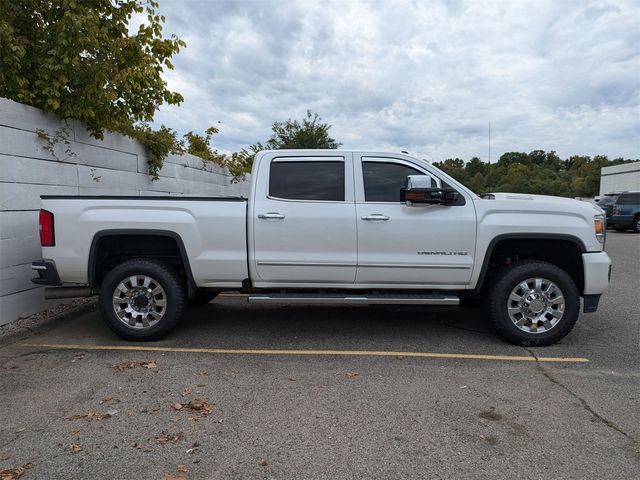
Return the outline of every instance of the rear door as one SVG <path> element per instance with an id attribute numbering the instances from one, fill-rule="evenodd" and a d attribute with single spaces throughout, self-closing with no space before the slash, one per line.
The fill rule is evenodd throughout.
<path id="1" fill-rule="evenodd" d="M 439 178 L 419 164 L 400 157 L 370 156 L 355 154 L 356 203 L 358 232 L 358 265 L 356 284 L 392 286 L 396 284 L 455 288 L 464 286 L 470 279 L 474 262 L 476 227 L 475 209 L 472 201 L 460 192 L 461 201 L 456 205 L 437 205 L 407 206 L 400 201 L 400 190 L 405 184 L 407 175 L 431 175 L 433 188 L 443 186 Z"/>
<path id="2" fill-rule="evenodd" d="M 265 179 L 265 173 L 261 169 L 268 169 L 267 181 L 263 188 L 256 189 L 253 211 L 254 269 L 260 281 L 282 284 L 349 284 L 354 282 L 357 262 L 357 249 L 352 154 L 327 155 L 313 157 L 280 156 L 262 163 L 258 179 Z"/>

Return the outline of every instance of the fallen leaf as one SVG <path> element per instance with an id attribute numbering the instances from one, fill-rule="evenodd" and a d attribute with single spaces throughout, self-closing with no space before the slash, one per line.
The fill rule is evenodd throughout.
<path id="1" fill-rule="evenodd" d="M 79 444 L 71 444 L 70 447 L 70 449 L 72 453 L 77 453 L 83 450 L 82 446 Z"/>
<path id="2" fill-rule="evenodd" d="M 131 360 L 117 364 L 112 365 L 112 368 L 119 371 L 122 371 L 135 368 L 137 367 L 141 367 L 149 369 L 153 369 L 157 367 L 155 361 L 136 361 Z"/>
<path id="3" fill-rule="evenodd" d="M 346 373 L 346 377 L 349 379 L 353 379 L 359 375 L 358 372 L 352 371 Z"/>
<path id="4" fill-rule="evenodd" d="M 73 436 L 79 433 L 82 430 L 78 427 L 74 429 L 68 434 L 71 436 Z"/>
<path id="5" fill-rule="evenodd" d="M 145 452 L 150 452 L 153 450 L 147 447 L 142 444 L 134 443 L 133 447 L 137 449 L 141 450 Z"/>
<path id="6" fill-rule="evenodd" d="M 265 467 L 269 464 L 268 463 L 266 459 L 262 459 L 259 464 L 261 465 L 259 466 Z"/>
<path id="7" fill-rule="evenodd" d="M 175 475 L 171 474 L 166 474 L 164 475 L 163 475 L 161 480 L 186 480 L 186 476 L 185 478 L 182 474 Z"/>
<path id="8" fill-rule="evenodd" d="M 212 411 L 212 407 L 209 403 L 204 400 L 199 399 L 195 399 L 187 403 L 175 403 L 172 407 L 176 410 L 189 409 L 197 411 L 203 415 L 209 415 Z"/>
<path id="9" fill-rule="evenodd" d="M 83 352 L 79 352 L 79 353 L 74 354 L 74 358 L 71 362 L 73 363 L 84 358 L 86 355 L 87 354 Z"/>
<path id="10" fill-rule="evenodd" d="M 207 385 L 205 384 L 197 384 L 197 387 L 204 387 Z"/>
<path id="11" fill-rule="evenodd" d="M 206 376 L 210 374 L 206 371 L 202 370 L 203 371 L 198 371 L 194 374 L 200 376 Z"/>
<path id="12" fill-rule="evenodd" d="M 156 443 L 160 445 L 162 445 L 168 443 L 176 443 L 182 439 L 184 435 L 183 436 L 183 432 L 178 432 L 172 435 L 168 434 L 165 434 L 165 432 L 162 432 L 161 434 L 155 437 Z"/>
<path id="13" fill-rule="evenodd" d="M 187 472 L 187 468 L 186 465 L 179 464 L 178 466 L 177 464 L 177 471 L 181 473 L 183 473 Z"/>
<path id="14" fill-rule="evenodd" d="M 181 394 L 183 397 L 191 394 L 191 390 L 189 388 L 186 387 L 182 390 Z"/>
<path id="15" fill-rule="evenodd" d="M 21 466 L 17 467 L 13 469 L 4 469 L 0 471 L 0 480 L 15 480 L 19 478 L 28 470 L 32 467 L 32 463 L 28 463 Z"/>
<path id="16" fill-rule="evenodd" d="M 288 380 L 291 381 L 296 381 L 297 379 L 293 377 L 289 377 Z"/>

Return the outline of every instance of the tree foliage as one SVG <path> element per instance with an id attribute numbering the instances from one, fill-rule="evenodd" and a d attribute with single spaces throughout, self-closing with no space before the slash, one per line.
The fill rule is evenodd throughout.
<path id="1" fill-rule="evenodd" d="M 342 144 L 335 141 L 329 134 L 330 125 L 322 121 L 318 114 L 307 110 L 305 118 L 301 121 L 289 119 L 283 122 L 274 122 L 272 126 L 272 135 L 266 143 L 266 149 L 337 149 Z"/>
<path id="2" fill-rule="evenodd" d="M 588 156 L 573 156 L 563 160 L 553 151 L 535 150 L 529 153 L 519 152 L 505 152 L 496 163 L 484 162 L 476 157 L 466 163 L 460 159 L 447 159 L 441 162 L 434 162 L 434 166 L 439 168 L 477 193 L 494 192 L 514 192 L 552 195 L 570 197 L 593 197 L 599 193 L 600 169 L 604 167 L 637 160 L 627 160 L 620 158 L 610 160 L 604 155 Z"/>
<path id="3" fill-rule="evenodd" d="M 247 148 L 233 154 L 227 159 L 226 164 L 235 182 L 243 179 L 245 175 L 251 172 L 255 154 L 262 150 L 269 149 L 273 150 L 284 149 L 337 149 L 342 145 L 329 135 L 331 125 L 322 121 L 318 114 L 307 110 L 306 115 L 301 121 L 290 119 L 283 121 L 277 121 L 272 124 L 272 133 L 269 139 L 263 144 L 259 142 L 251 145 Z"/>
<path id="4" fill-rule="evenodd" d="M 121 132 L 145 142 L 150 152 L 150 173 L 156 176 L 165 155 L 179 147 L 169 139 L 176 137 L 165 126 L 155 133 L 148 125 L 161 104 L 179 104 L 183 99 L 180 94 L 169 90 L 162 76 L 164 70 L 173 68 L 170 59 L 186 44 L 175 35 L 165 38 L 161 32 L 165 18 L 158 13 L 158 3 L 152 0 L 0 0 L 0 96 L 4 97 L 54 113 L 63 119 L 78 119 L 85 123 L 90 133 L 97 138 L 102 138 L 104 129 Z M 134 33 L 129 31 L 132 15 L 146 15 L 145 20 Z"/>

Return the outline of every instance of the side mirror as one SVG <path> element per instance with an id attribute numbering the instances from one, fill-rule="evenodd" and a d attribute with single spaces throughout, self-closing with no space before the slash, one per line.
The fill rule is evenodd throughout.
<path id="1" fill-rule="evenodd" d="M 408 207 L 414 204 L 422 205 L 437 204 L 446 205 L 456 203 L 459 197 L 459 193 L 455 190 L 450 188 L 438 188 L 434 186 L 435 183 L 431 177 L 427 175 L 411 175 L 407 177 L 406 188 L 401 192 L 401 196 Z"/>

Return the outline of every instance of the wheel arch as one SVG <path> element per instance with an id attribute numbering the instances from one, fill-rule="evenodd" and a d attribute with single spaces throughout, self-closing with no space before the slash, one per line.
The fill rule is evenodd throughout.
<path id="1" fill-rule="evenodd" d="M 183 268 L 188 290 L 189 299 L 197 293 L 197 286 L 194 279 L 186 249 L 183 241 L 180 235 L 176 232 L 165 230 L 139 229 L 107 229 L 95 233 L 92 240 L 89 252 L 88 267 L 88 281 L 90 287 L 95 288 L 99 286 L 100 280 L 100 273 L 98 267 L 98 257 L 101 247 L 106 239 L 113 237 L 129 237 L 133 238 L 154 237 L 168 239 L 174 242 Z"/>
<path id="2" fill-rule="evenodd" d="M 584 242 L 578 237 L 569 234 L 535 233 L 509 233 L 496 236 L 490 241 L 484 256 L 480 273 L 473 292 L 478 294 L 482 289 L 500 255 L 508 255 L 523 252 L 523 258 L 530 258 L 548 261 L 566 271 L 572 278 L 578 287 L 580 293 L 584 289 L 584 274 L 581 255 L 587 252 Z M 570 257 L 563 258 L 556 253 L 552 253 L 549 248 L 553 246 L 560 246 L 563 251 L 578 257 L 577 261 Z"/>

